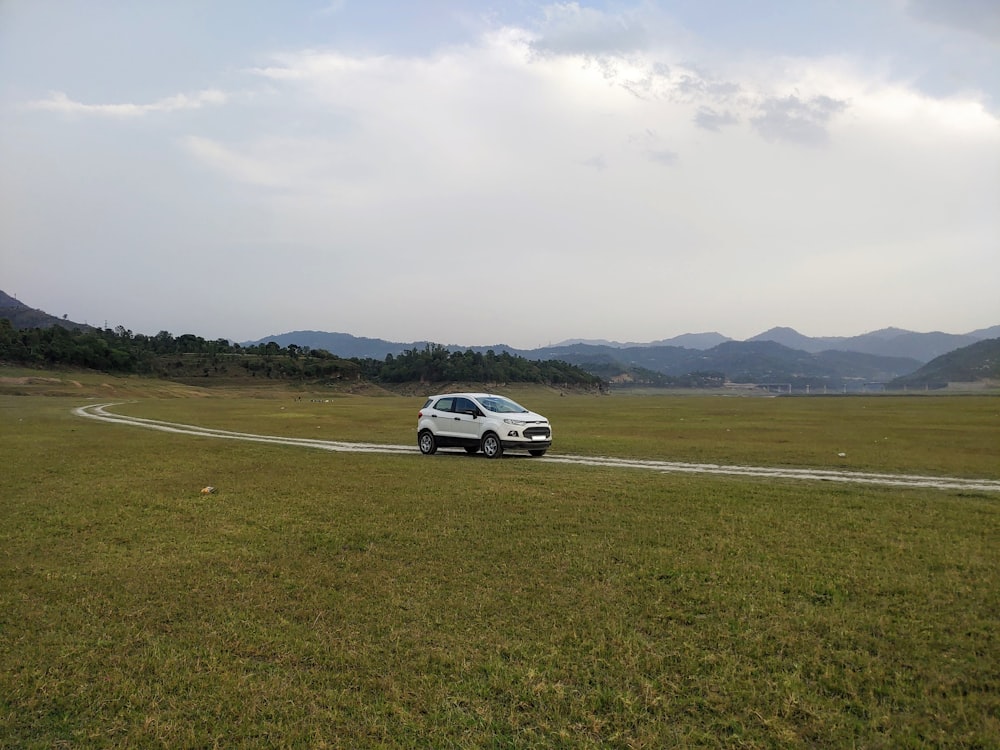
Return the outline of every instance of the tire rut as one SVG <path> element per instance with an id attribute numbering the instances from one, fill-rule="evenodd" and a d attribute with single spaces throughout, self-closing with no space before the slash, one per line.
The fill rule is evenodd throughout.
<path id="1" fill-rule="evenodd" d="M 550 455 L 530 460 L 540 462 L 657 471 L 663 473 L 679 473 L 812 481 L 965 491 L 1000 492 L 1000 480 L 829 470 L 706 464 L 593 456 Z M 260 435 L 115 414 L 107 410 L 123 402 L 85 405 L 72 410 L 74 415 L 104 422 L 191 436 L 301 447 L 338 452 L 396 454 L 420 454 L 417 446 L 382 444 Z"/>

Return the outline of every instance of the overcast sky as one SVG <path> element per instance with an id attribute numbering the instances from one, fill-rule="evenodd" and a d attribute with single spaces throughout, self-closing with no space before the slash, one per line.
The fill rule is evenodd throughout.
<path id="1" fill-rule="evenodd" d="M 643 342 L 713 330 L 741 340 L 780 324 L 812 336 L 853 335 L 887 327 L 960 333 L 1000 324 L 1000 2 L 993 0 L 638 0 L 591 2 L 317 0 L 0 0 L 0 289 L 33 307 L 80 322 L 242 341 L 305 328 L 394 340 L 533 348 L 575 337 Z"/>

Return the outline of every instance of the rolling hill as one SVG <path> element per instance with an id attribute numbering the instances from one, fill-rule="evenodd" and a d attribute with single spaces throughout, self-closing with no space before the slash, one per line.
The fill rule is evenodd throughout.
<path id="1" fill-rule="evenodd" d="M 93 330 L 92 326 L 57 317 L 37 309 L 32 308 L 0 290 L 0 319 L 10 320 L 12 327 L 16 329 L 45 328 L 57 325 L 68 329 Z"/>
<path id="2" fill-rule="evenodd" d="M 952 383 L 964 383 L 984 381 L 1000 381 L 1000 337 L 976 342 L 968 346 L 943 354 L 912 373 L 895 379 L 889 384 L 893 388 L 904 388 L 919 387 L 940 388 Z"/>
<path id="3" fill-rule="evenodd" d="M 1000 335 L 1000 326 L 966 334 L 951 334 L 939 332 L 919 333 L 896 328 L 887 328 L 852 337 L 811 337 L 805 336 L 790 328 L 774 328 L 753 337 L 747 341 L 773 341 L 792 348 L 814 353 L 830 350 L 849 351 L 882 356 L 909 358 L 925 363 L 944 353 L 966 346 L 985 338 Z"/>
<path id="4" fill-rule="evenodd" d="M 924 333 L 888 328 L 852 337 L 807 337 L 788 327 L 773 328 L 745 341 L 735 341 L 715 332 L 683 335 L 646 343 L 624 343 L 578 339 L 532 350 L 520 350 L 503 344 L 471 346 L 445 345 L 445 350 L 504 353 L 532 360 L 560 360 L 609 380 L 649 384 L 742 383 L 765 383 L 838 390 L 854 390 L 875 384 L 899 387 L 996 378 L 995 342 L 1000 335 L 1000 325 L 963 334 Z M 282 347 L 294 346 L 325 351 L 341 358 L 380 361 L 413 350 L 419 351 L 437 345 L 429 341 L 397 342 L 333 332 L 298 330 L 240 343 L 245 347 L 274 342 Z M 6 318 L 14 329 L 57 327 L 86 330 L 97 329 L 39 311 L 0 291 L 0 319 Z"/>

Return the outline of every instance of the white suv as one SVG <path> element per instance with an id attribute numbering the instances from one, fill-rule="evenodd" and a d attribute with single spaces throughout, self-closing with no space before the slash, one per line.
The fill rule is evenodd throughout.
<path id="1" fill-rule="evenodd" d="M 430 396 L 418 413 L 417 439 L 420 450 L 425 455 L 434 454 L 439 447 L 461 447 L 472 455 L 481 449 L 488 458 L 500 458 L 505 449 L 527 450 L 532 456 L 543 456 L 552 443 L 551 426 L 545 417 L 529 411 L 513 401 L 502 396 L 480 393 L 452 393 Z"/>

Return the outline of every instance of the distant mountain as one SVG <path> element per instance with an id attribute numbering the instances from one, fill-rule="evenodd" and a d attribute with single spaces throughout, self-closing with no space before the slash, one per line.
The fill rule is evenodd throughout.
<path id="1" fill-rule="evenodd" d="M 660 341 L 640 344 L 577 339 L 531 350 L 516 349 L 503 344 L 488 346 L 445 346 L 451 350 L 462 350 L 506 352 L 534 360 L 561 360 L 607 378 L 631 373 L 640 375 L 635 380 L 648 381 L 650 372 L 673 379 L 695 373 L 718 373 L 733 382 L 768 382 L 839 389 L 866 383 L 885 383 L 914 372 L 943 349 L 974 343 L 979 332 L 962 335 L 935 333 L 923 334 L 890 327 L 854 337 L 807 337 L 790 328 L 779 326 L 740 343 L 717 333 L 687 334 Z M 382 359 L 388 354 L 398 355 L 407 350 L 432 345 L 427 341 L 403 343 L 316 331 L 297 331 L 248 342 L 244 345 L 274 341 L 283 347 L 291 343 L 329 351 L 337 356 Z"/>
<path id="2" fill-rule="evenodd" d="M 611 341 L 603 339 L 569 339 L 550 346 L 561 347 L 580 345 L 612 347 L 615 348 L 626 348 L 636 346 L 641 346 L 641 344 L 634 342 L 629 342 L 625 343 L 621 342 Z"/>
<path id="3" fill-rule="evenodd" d="M 60 326 L 70 329 L 78 328 L 82 330 L 93 330 L 92 326 L 71 321 L 65 318 L 60 318 L 30 307 L 0 290 L 0 319 L 8 319 L 14 329 L 48 328 L 54 326 Z"/>
<path id="4" fill-rule="evenodd" d="M 370 358 L 382 360 L 389 354 L 398 355 L 409 349 L 423 349 L 427 342 L 402 343 L 363 337 L 358 337 L 344 333 L 309 330 L 301 330 L 269 336 L 253 341 L 240 342 L 242 346 L 258 345 L 272 341 L 284 348 L 291 344 L 312 349 L 323 349 L 343 358 Z"/>
<path id="5" fill-rule="evenodd" d="M 1000 381 L 1000 337 L 980 341 L 937 357 L 913 373 L 893 380 L 890 384 L 891 388 L 914 387 L 943 387 L 950 383 L 973 382 L 988 380 Z"/>
<path id="6" fill-rule="evenodd" d="M 919 333 L 907 331 L 900 331 L 895 335 L 880 340 L 872 334 L 852 338 L 845 341 L 843 348 L 868 353 L 877 353 L 889 356 L 911 357 L 922 362 L 927 362 L 944 353 L 975 343 L 979 339 L 968 334 L 962 335 L 939 332 Z"/>
<path id="7" fill-rule="evenodd" d="M 759 342 L 770 341 L 791 348 L 814 353 L 828 349 L 835 348 L 835 344 L 843 339 L 808 337 L 789 327 L 776 327 L 745 340 L 749 342 Z"/>
<path id="8" fill-rule="evenodd" d="M 715 332 L 683 335 L 646 343 L 623 343 L 598 340 L 569 340 L 558 345 L 523 351 L 504 344 L 469 346 L 443 345 L 446 350 L 507 353 L 531 360 L 562 360 L 609 379 L 635 375 L 631 382 L 649 382 L 656 377 L 682 379 L 694 373 L 701 374 L 694 380 L 796 384 L 840 388 L 861 383 L 910 382 L 909 377 L 943 378 L 946 373 L 952 380 L 992 371 L 988 362 L 957 365 L 947 358 L 941 365 L 937 358 L 1000 337 L 1000 325 L 959 335 L 939 332 L 919 333 L 891 327 L 852 337 L 808 337 L 789 327 L 775 327 L 745 341 L 735 341 Z M 241 343 L 246 346 L 273 341 L 285 349 L 290 344 L 328 351 L 338 357 L 383 360 L 388 356 L 439 345 L 429 341 L 397 342 L 332 332 L 299 330 Z M 60 326 L 87 329 L 92 327 L 48 315 L 0 292 L 0 317 L 9 319 L 15 328 Z M 921 366 L 946 367 L 945 374 Z"/>
<path id="9" fill-rule="evenodd" d="M 772 341 L 794 348 L 813 353 L 829 350 L 851 351 L 883 356 L 910 358 L 923 363 L 952 350 L 966 346 L 987 337 L 976 332 L 962 335 L 938 332 L 920 333 L 894 328 L 888 328 L 852 337 L 807 337 L 790 328 L 774 328 L 753 337 L 747 341 Z M 987 333 L 995 329 L 982 329 Z"/>
<path id="10" fill-rule="evenodd" d="M 997 338 L 1000 337 L 1000 325 L 999 325 L 988 328 L 980 329 L 969 333 L 968 335 L 976 338 L 980 340 Z"/>
<path id="11" fill-rule="evenodd" d="M 652 342 L 653 346 L 678 346 L 693 349 L 704 350 L 709 349 L 732 340 L 732 339 L 716 332 L 707 332 L 703 333 L 690 333 L 677 336 Z"/>
<path id="12" fill-rule="evenodd" d="M 840 388 L 848 383 L 883 382 L 914 371 L 922 363 L 908 358 L 884 357 L 855 352 L 846 352 L 833 350 L 815 353 L 794 349 L 772 341 L 728 341 L 707 350 L 652 346 L 621 348 L 580 344 L 534 350 L 531 355 L 543 359 L 559 359 L 593 372 L 610 372 L 610 365 L 617 365 L 624 372 L 646 370 L 675 377 L 697 372 L 721 373 L 731 382 L 785 383 Z"/>
<path id="13" fill-rule="evenodd" d="M 588 370 L 593 366 L 606 367 L 612 364 L 623 369 L 639 368 L 672 375 L 685 368 L 694 356 L 701 354 L 698 350 L 667 346 L 635 346 L 625 347 L 591 344 L 569 344 L 571 345 L 544 347 L 533 351 L 531 356 L 543 359 L 554 359 L 577 365 Z"/>
<path id="14" fill-rule="evenodd" d="M 560 360 L 602 376 L 645 371 L 677 379 L 695 372 L 714 373 L 733 382 L 775 382 L 841 388 L 848 382 L 882 382 L 916 370 L 922 362 L 909 358 L 887 357 L 862 353 L 838 351 L 809 352 L 766 340 L 742 342 L 726 340 L 708 349 L 648 344 L 628 346 L 617 344 L 572 343 L 529 350 L 519 350 L 503 345 L 488 347 L 444 347 L 453 350 L 462 350 L 506 352 L 533 360 Z M 387 354 L 397 356 L 407 350 L 424 348 L 429 342 L 406 343 L 355 337 L 348 334 L 313 331 L 298 331 L 246 342 L 242 345 L 254 345 L 273 341 L 284 348 L 291 344 L 326 350 L 340 357 L 384 359 Z"/>
<path id="15" fill-rule="evenodd" d="M 841 351 L 910 359 L 925 363 L 940 355 L 984 339 L 1000 337 L 1000 325 L 963 334 L 951 334 L 939 332 L 920 333 L 892 327 L 850 337 L 808 337 L 789 327 L 776 327 L 747 339 L 746 342 L 774 342 L 790 348 L 815 354 L 826 351 Z M 579 344 L 626 349 L 642 347 L 677 346 L 700 350 L 707 350 L 733 340 L 718 333 L 687 334 L 648 343 L 624 343 L 601 340 L 571 339 L 560 343 L 556 347 L 567 347 Z"/>
<path id="16" fill-rule="evenodd" d="M 684 334 L 668 339 L 659 340 L 646 343 L 632 342 L 625 343 L 598 339 L 572 339 L 561 342 L 553 346 L 564 347 L 580 344 L 618 348 L 652 347 L 659 346 L 680 346 L 688 348 L 702 350 L 711 348 L 732 339 L 716 332 L 707 332 L 709 333 Z"/>
<path id="17" fill-rule="evenodd" d="M 359 337 L 344 333 L 303 330 L 274 335 L 251 341 L 239 342 L 243 346 L 253 346 L 273 341 L 284 348 L 290 344 L 313 349 L 322 349 L 343 358 L 369 358 L 382 360 L 389 354 L 396 356 L 408 350 L 422 350 L 426 347 L 440 345 L 431 341 L 395 342 L 382 339 Z M 481 353 L 485 353 L 491 350 L 498 354 L 506 352 L 523 356 L 532 350 L 518 350 L 504 344 L 471 346 L 452 345 L 443 345 L 449 351 L 463 351 L 470 350 Z"/>

